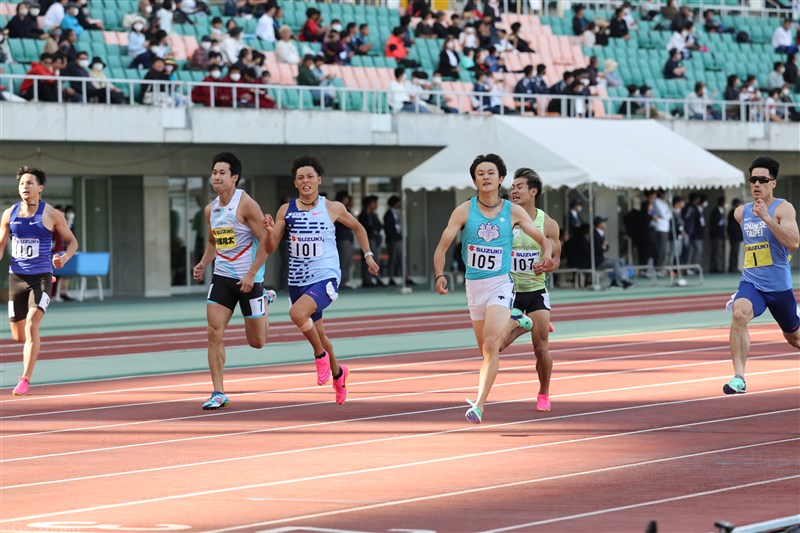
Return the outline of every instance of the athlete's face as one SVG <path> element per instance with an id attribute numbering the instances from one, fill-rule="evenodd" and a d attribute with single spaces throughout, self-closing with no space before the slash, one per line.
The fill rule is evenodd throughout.
<path id="1" fill-rule="evenodd" d="M 771 197 L 777 181 L 771 178 L 768 169 L 759 167 L 753 169 L 749 176 L 752 178 L 765 178 L 769 180 L 767 183 L 760 183 L 758 180 L 754 183 L 750 183 L 751 192 L 754 199 L 762 199 Z"/>
<path id="2" fill-rule="evenodd" d="M 235 188 L 238 180 L 238 175 L 232 175 L 229 163 L 223 162 L 216 162 L 212 170 L 211 177 L 211 185 L 215 192 L 219 192 L 232 187 Z"/>
<path id="3" fill-rule="evenodd" d="M 475 176 L 473 180 L 479 191 L 489 192 L 498 191 L 501 183 L 502 183 L 502 179 L 495 164 L 488 162 L 483 162 L 478 165 L 475 170 Z"/>
<path id="4" fill-rule="evenodd" d="M 18 190 L 22 200 L 27 203 L 35 203 L 39 201 L 40 195 L 44 188 L 44 186 L 39 184 L 36 176 L 29 174 L 23 174 L 20 178 L 18 184 Z"/>
<path id="5" fill-rule="evenodd" d="M 312 166 L 305 166 L 297 169 L 294 181 L 295 186 L 301 196 L 309 198 L 315 197 L 318 193 L 319 186 L 322 180 L 321 176 L 316 171 Z"/>
<path id="6" fill-rule="evenodd" d="M 514 204 L 522 205 L 526 205 L 535 201 L 536 193 L 537 189 L 528 187 L 527 178 L 516 178 L 512 184 L 511 199 Z"/>

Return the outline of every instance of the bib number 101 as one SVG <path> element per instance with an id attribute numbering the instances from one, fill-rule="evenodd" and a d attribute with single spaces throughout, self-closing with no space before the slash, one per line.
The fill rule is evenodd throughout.
<path id="1" fill-rule="evenodd" d="M 318 242 L 302 242 L 296 241 L 291 244 L 292 255 L 299 258 L 313 258 L 321 255 L 322 244 Z"/>

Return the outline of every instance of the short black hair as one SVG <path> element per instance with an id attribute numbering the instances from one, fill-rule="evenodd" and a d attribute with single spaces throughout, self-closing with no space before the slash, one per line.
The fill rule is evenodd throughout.
<path id="1" fill-rule="evenodd" d="M 483 155 L 483 154 L 476 156 L 471 165 L 469 171 L 474 182 L 476 178 L 475 173 L 478 166 L 482 163 L 486 162 L 494 164 L 496 166 L 499 176 L 503 179 L 507 174 L 507 168 L 503 159 L 497 154 L 490 153 Z"/>
<path id="2" fill-rule="evenodd" d="M 36 168 L 25 166 L 20 166 L 16 175 L 16 179 L 19 181 L 23 175 L 28 174 L 35 176 L 39 185 L 45 185 L 46 179 L 46 174 L 43 170 Z"/>
<path id="3" fill-rule="evenodd" d="M 320 160 L 314 156 L 304 155 L 297 158 L 293 161 L 291 171 L 292 179 L 294 179 L 299 168 L 307 166 L 311 166 L 320 177 L 325 174 L 324 168 Z"/>
<path id="4" fill-rule="evenodd" d="M 753 160 L 748 170 L 751 174 L 754 168 L 766 168 L 769 172 L 770 177 L 777 180 L 779 173 L 780 163 L 776 160 L 770 157 L 766 156 L 760 156 Z"/>
<path id="5" fill-rule="evenodd" d="M 217 163 L 228 163 L 230 168 L 231 176 L 238 176 L 236 182 L 237 186 L 242 173 L 242 164 L 239 158 L 230 152 L 223 152 L 216 154 L 212 160 L 212 170 Z"/>
<path id="6" fill-rule="evenodd" d="M 533 188 L 537 189 L 536 198 L 538 199 L 541 195 L 543 191 L 543 186 L 541 178 L 537 172 L 532 169 L 525 167 L 517 169 L 514 174 L 514 179 L 521 178 L 526 179 L 526 182 L 529 189 Z"/>
<path id="7" fill-rule="evenodd" d="M 343 202 L 346 198 L 350 196 L 349 192 L 345 190 L 341 190 L 336 193 L 335 197 L 335 201 L 339 202 Z"/>
<path id="8" fill-rule="evenodd" d="M 387 205 L 392 208 L 396 206 L 401 203 L 401 198 L 396 195 L 392 195 L 387 201 Z"/>

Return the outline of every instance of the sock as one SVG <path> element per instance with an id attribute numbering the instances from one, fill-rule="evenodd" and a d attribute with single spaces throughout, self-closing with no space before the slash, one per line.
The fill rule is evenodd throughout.
<path id="1" fill-rule="evenodd" d="M 341 366 L 340 367 L 338 374 L 333 376 L 334 381 L 335 380 L 341 378 L 343 374 L 343 370 Z"/>
<path id="2" fill-rule="evenodd" d="M 742 379 L 742 381 L 746 381 L 745 380 L 743 375 L 736 375 L 733 377 Z"/>
<path id="3" fill-rule="evenodd" d="M 316 360 L 317 359 L 320 359 L 324 357 L 327 353 L 328 352 L 323 351 L 323 353 L 319 355 L 315 355 Z"/>

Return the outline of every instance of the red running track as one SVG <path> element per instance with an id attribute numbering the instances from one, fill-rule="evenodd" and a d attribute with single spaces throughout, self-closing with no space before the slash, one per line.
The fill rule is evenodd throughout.
<path id="1" fill-rule="evenodd" d="M 299 364 L 231 370 L 226 375 L 232 408 L 208 414 L 198 408 L 207 395 L 206 373 L 131 378 L 109 382 L 38 386 L 37 395 L 0 402 L 0 525 L 3 531 L 292 531 L 387 532 L 392 530 L 475 531 L 643 531 L 648 521 L 656 518 L 662 531 L 710 531 L 716 518 L 744 524 L 796 513 L 800 479 L 800 377 L 797 354 L 773 326 L 755 326 L 748 368 L 749 394 L 728 398 L 719 391 L 731 372 L 724 328 L 551 342 L 555 364 L 551 413 L 533 411 L 537 385 L 529 347 L 517 343 L 505 354 L 481 427 L 463 421 L 464 397 L 476 394 L 478 351 L 449 350 L 354 360 L 348 403 L 337 407 L 330 387 L 315 387 L 312 365 Z"/>
<path id="2" fill-rule="evenodd" d="M 149 330 L 47 337 L 42 338 L 40 360 L 94 356 L 118 355 L 177 350 L 203 349 L 207 347 L 205 327 Z M 730 295 L 718 294 L 714 295 L 688 296 L 661 298 L 656 306 L 651 299 L 643 299 L 588 303 L 565 304 L 556 306 L 551 316 L 554 323 L 567 321 L 674 313 L 678 312 L 718 310 L 723 308 Z M 386 334 L 451 330 L 470 328 L 469 314 L 466 310 L 441 312 L 326 319 L 327 331 L 331 338 L 357 337 Z M 304 339 L 292 323 L 282 322 L 270 324 L 269 343 L 300 341 Z M 0 342 L 0 361 L 20 358 L 21 346 L 6 338 Z M 246 344 L 243 326 L 231 326 L 227 331 L 226 346 L 242 346 Z"/>

